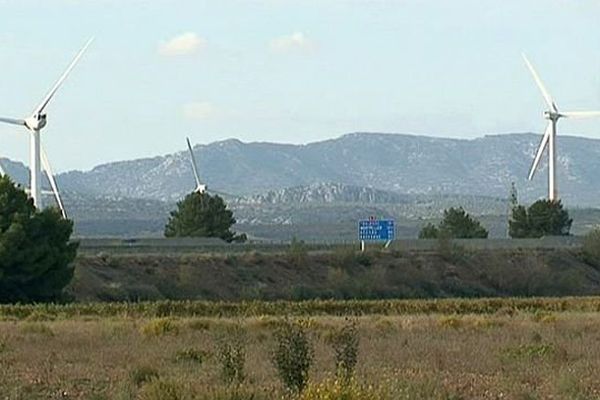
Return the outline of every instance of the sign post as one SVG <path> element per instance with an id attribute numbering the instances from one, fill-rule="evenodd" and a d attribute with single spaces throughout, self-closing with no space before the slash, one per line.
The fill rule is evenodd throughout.
<path id="1" fill-rule="evenodd" d="M 366 241 L 384 241 L 385 243 L 384 248 L 388 248 L 395 237 L 395 225 L 393 219 L 379 219 L 371 218 L 367 220 L 360 220 L 358 224 L 358 238 L 361 242 L 361 251 L 364 251 Z"/>

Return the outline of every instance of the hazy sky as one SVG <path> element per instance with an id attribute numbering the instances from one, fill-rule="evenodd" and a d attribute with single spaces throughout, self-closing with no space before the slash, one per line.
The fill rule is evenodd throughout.
<path id="1" fill-rule="evenodd" d="M 408 133 L 468 138 L 494 133 L 541 131 L 546 123 L 542 120 L 543 102 L 519 55 L 525 50 L 562 109 L 600 109 L 600 0 L 443 0 L 431 1 L 337 0 L 189 1 L 167 0 L 0 0 L 0 116 L 22 117 L 31 112 L 89 36 L 96 36 L 96 41 L 48 108 L 49 122 L 42 139 L 56 170 L 87 169 L 104 162 L 163 154 L 184 149 L 186 134 L 197 144 L 235 137 L 245 141 L 305 143 L 357 131 Z M 23 128 L 0 125 L 0 156 L 27 161 L 28 138 Z M 600 120 L 583 122 L 561 121 L 558 132 L 600 138 Z"/>

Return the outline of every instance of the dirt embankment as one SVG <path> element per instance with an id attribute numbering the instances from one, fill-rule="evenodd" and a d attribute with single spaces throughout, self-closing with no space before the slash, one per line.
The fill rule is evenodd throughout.
<path id="1" fill-rule="evenodd" d="M 75 277 L 69 289 L 70 293 L 79 301 L 153 300 L 160 299 L 195 299 L 218 300 L 339 298 L 356 298 L 367 299 L 392 298 L 525 296 L 600 295 L 600 270 L 585 261 L 577 251 L 567 250 L 544 251 L 528 250 L 486 250 L 468 251 L 456 247 L 435 252 L 376 252 L 361 254 L 348 249 L 309 253 L 298 248 L 284 253 L 247 252 L 236 254 L 134 255 L 84 255 L 77 258 Z"/>

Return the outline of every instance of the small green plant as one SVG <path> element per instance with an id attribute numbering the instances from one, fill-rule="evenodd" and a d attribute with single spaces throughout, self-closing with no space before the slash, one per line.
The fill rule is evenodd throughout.
<path id="1" fill-rule="evenodd" d="M 273 362 L 284 385 L 287 389 L 298 393 L 302 392 L 307 383 L 309 371 L 313 360 L 314 354 L 304 321 L 298 321 L 294 322 L 286 321 L 275 331 L 275 335 L 276 346 L 273 355 Z"/>
<path id="2" fill-rule="evenodd" d="M 242 383 L 245 379 L 246 343 L 246 331 L 239 325 L 224 327 L 222 331 L 217 333 L 216 342 L 216 351 L 217 359 L 220 364 L 220 371 L 222 380 L 227 384 Z"/>
<path id="3" fill-rule="evenodd" d="M 336 369 L 336 373 L 339 379 L 346 383 L 350 381 L 354 373 L 355 368 L 357 364 L 358 358 L 359 338 L 357 324 L 355 321 L 347 321 L 330 339 L 331 345 L 334 351 Z"/>
<path id="4" fill-rule="evenodd" d="M 159 378 L 159 372 L 154 368 L 150 366 L 140 366 L 133 369 L 129 372 L 129 379 L 134 385 L 138 387 L 143 384 Z"/>

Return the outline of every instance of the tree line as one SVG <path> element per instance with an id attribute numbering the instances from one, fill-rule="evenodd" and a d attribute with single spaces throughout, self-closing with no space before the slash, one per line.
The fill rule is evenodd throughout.
<path id="1" fill-rule="evenodd" d="M 64 290 L 74 275 L 73 262 L 76 256 L 78 244 L 71 240 L 74 222 L 63 218 L 59 210 L 54 208 L 38 210 L 25 191 L 5 175 L 0 177 L 0 303 L 67 301 Z M 246 234 L 236 234 L 231 228 L 237 221 L 220 196 L 197 192 L 192 192 L 178 203 L 176 210 L 172 211 L 164 232 L 165 237 L 215 237 L 230 242 L 241 242 L 246 240 Z M 537 238 L 548 235 L 569 235 L 572 220 L 560 201 L 540 200 L 527 207 L 514 202 L 509 223 L 509 235 L 514 238 Z M 419 234 L 419 238 L 488 238 L 488 232 L 477 219 L 468 214 L 462 207 L 445 209 L 443 218 L 439 224 L 426 224 Z"/>
<path id="2" fill-rule="evenodd" d="M 573 221 L 560 200 L 539 200 L 527 207 L 514 203 L 511 210 L 508 233 L 511 238 L 540 238 L 544 236 L 565 236 L 570 234 L 570 229 Z M 489 233 L 478 220 L 471 216 L 461 207 L 445 209 L 443 217 L 438 226 L 428 222 L 419 233 L 419 238 L 425 239 L 442 238 L 487 238 Z"/>

